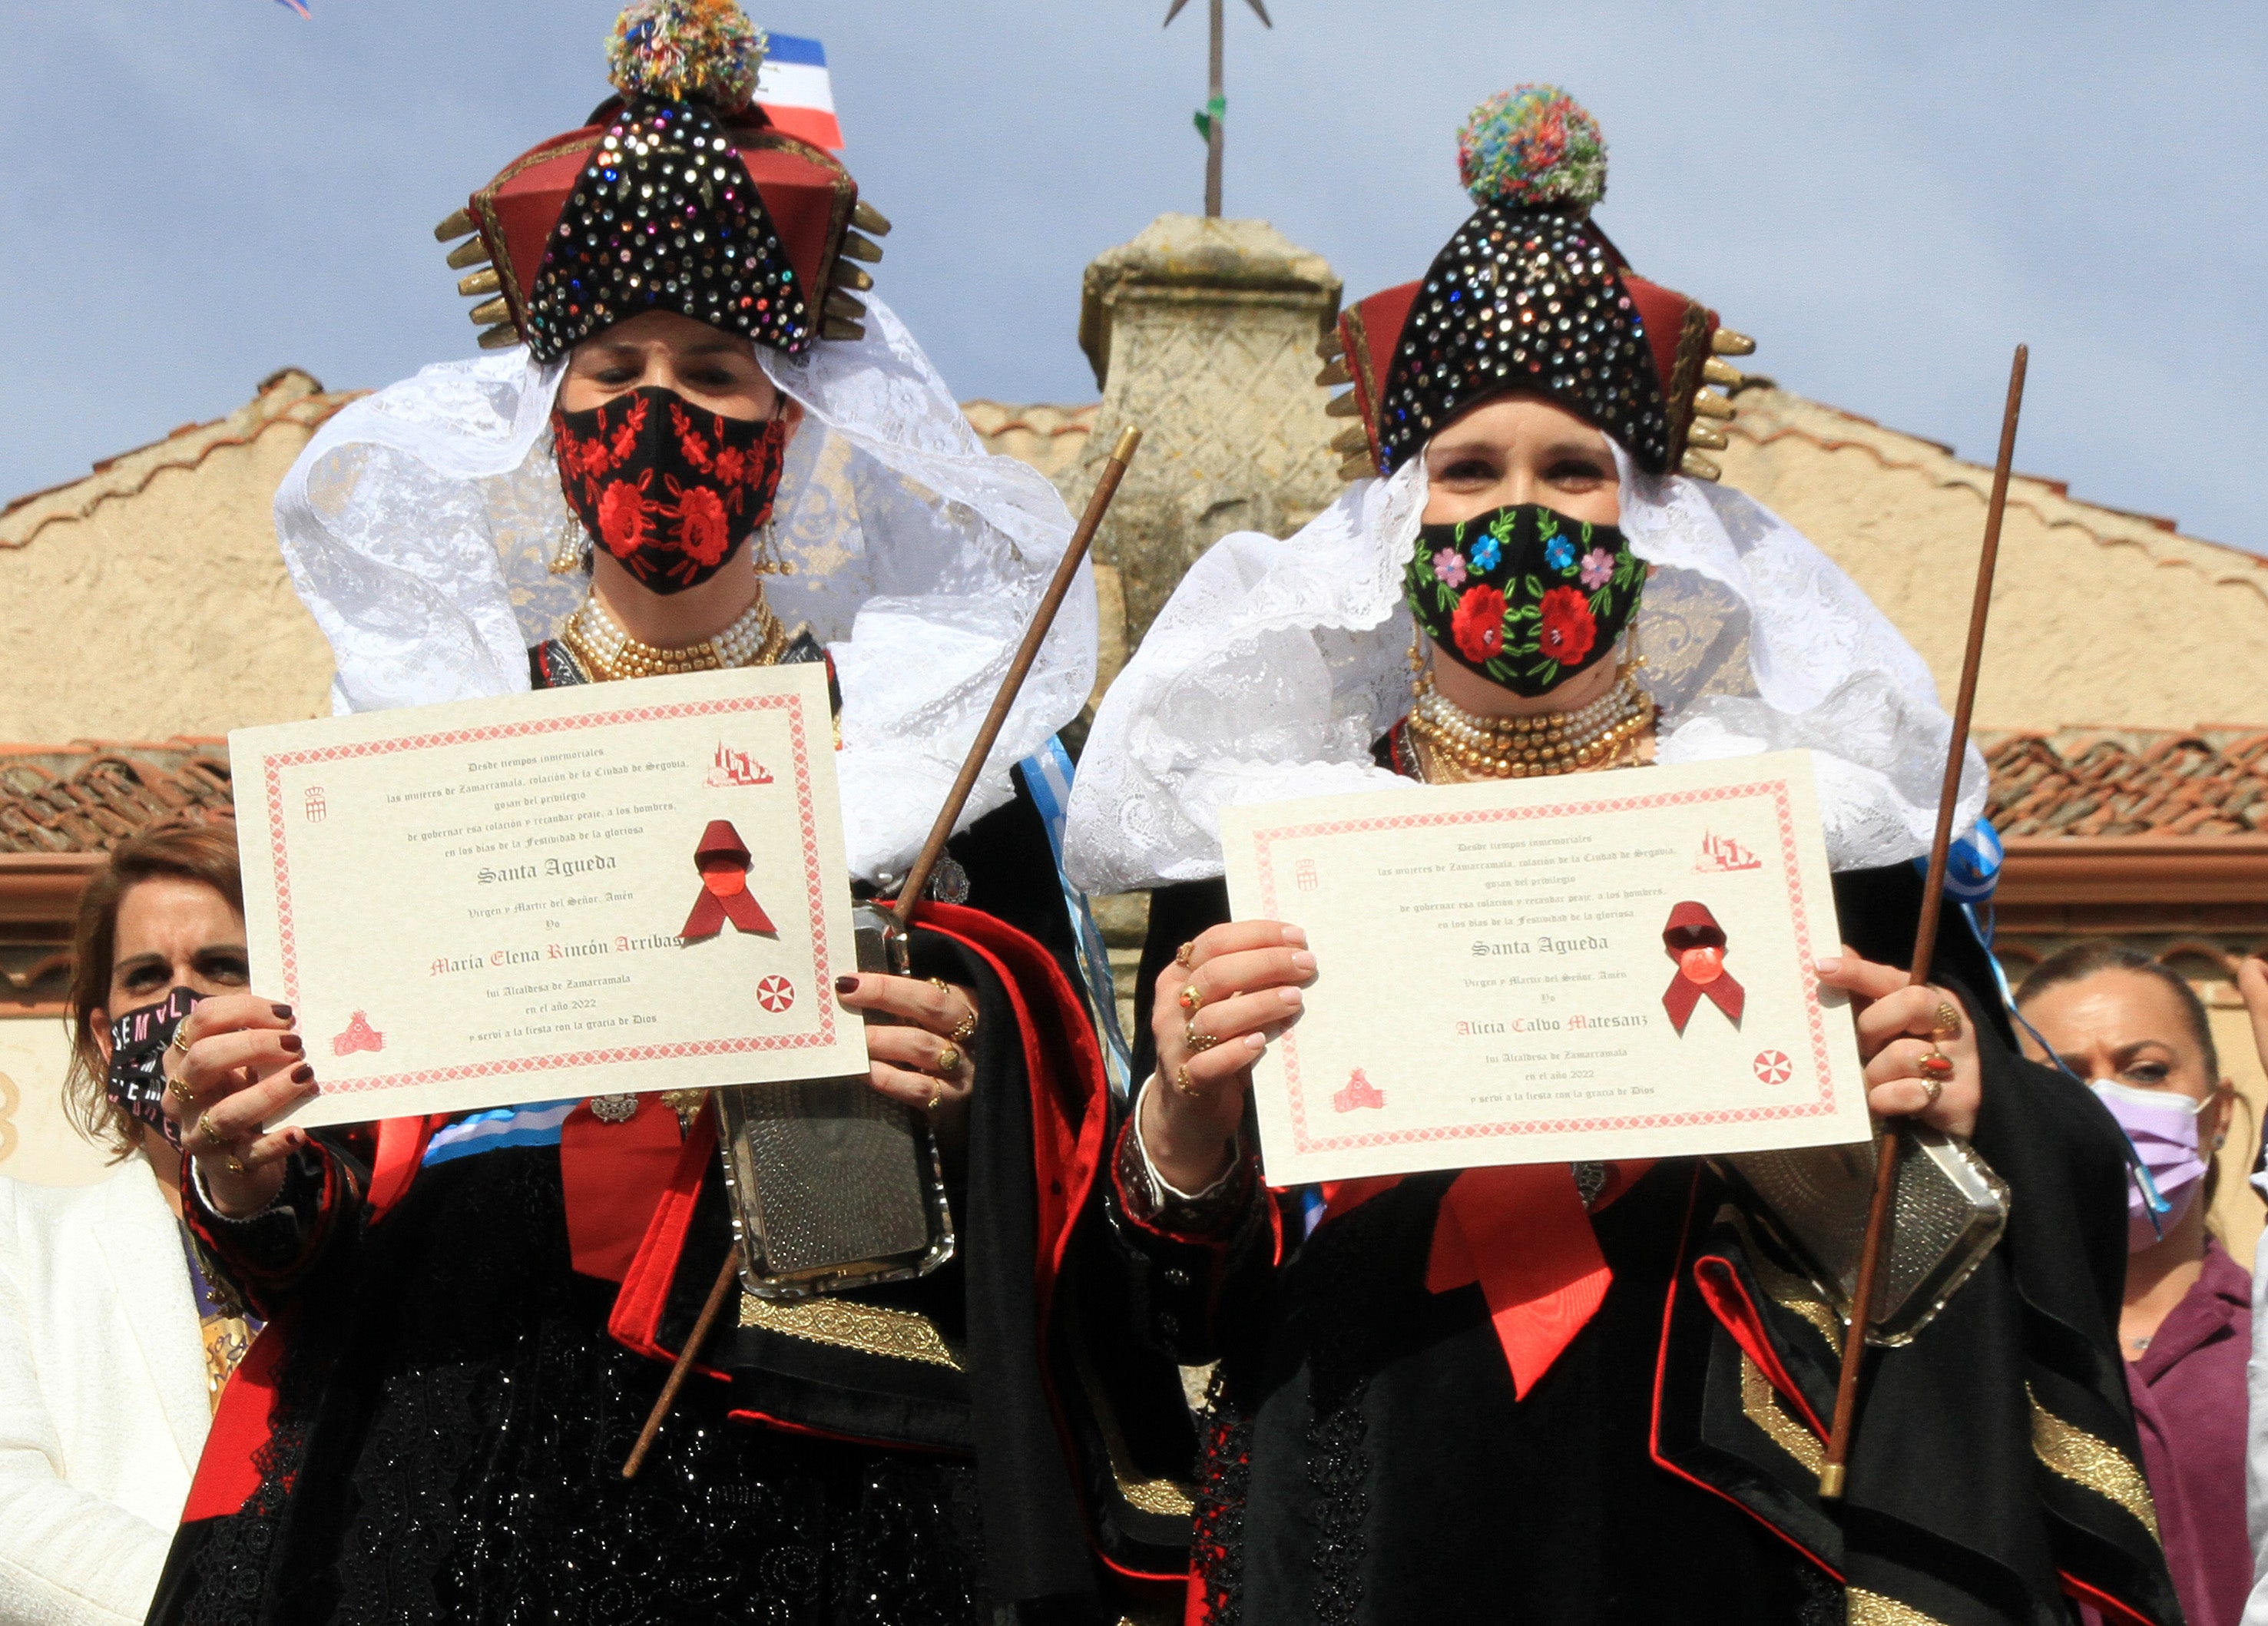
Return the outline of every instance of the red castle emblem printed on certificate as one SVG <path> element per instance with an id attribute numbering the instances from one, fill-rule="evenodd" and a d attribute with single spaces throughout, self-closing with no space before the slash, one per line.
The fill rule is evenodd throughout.
<path id="1" fill-rule="evenodd" d="M 372 1027 L 365 1012 L 357 1010 L 345 1029 L 333 1038 L 331 1042 L 335 1056 L 342 1057 L 359 1052 L 379 1052 L 384 1049 L 385 1035 Z"/>
<path id="2" fill-rule="evenodd" d="M 1712 832 L 1705 835 L 1695 869 L 1697 873 L 1716 873 L 1757 870 L 1763 867 L 1762 859 L 1733 838 L 1718 835 Z"/>
<path id="3" fill-rule="evenodd" d="M 1357 1068 L 1352 1071 L 1347 1085 L 1335 1093 L 1332 1098 L 1335 1110 L 1344 1113 L 1360 1108 L 1382 1108 L 1386 1103 L 1384 1094 L 1368 1081 L 1363 1070 Z"/>
<path id="4" fill-rule="evenodd" d="M 748 753 L 733 750 L 720 741 L 716 748 L 711 770 L 704 782 L 711 788 L 731 788 L 768 785 L 774 783 L 773 776 L 762 763 L 755 761 Z"/>

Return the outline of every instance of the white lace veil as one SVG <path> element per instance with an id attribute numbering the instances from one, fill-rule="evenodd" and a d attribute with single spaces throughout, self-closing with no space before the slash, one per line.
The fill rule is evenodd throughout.
<path id="1" fill-rule="evenodd" d="M 774 513 L 777 549 L 792 571 L 765 578 L 770 600 L 790 629 L 804 622 L 833 654 L 843 698 L 838 769 L 852 872 L 883 885 L 900 878 L 927 833 L 1073 526 L 1058 493 L 1031 467 L 986 452 L 927 357 L 882 300 L 866 295 L 865 339 L 822 342 L 796 358 L 757 349 L 766 371 L 807 413 L 792 440 Z M 585 576 L 549 573 L 567 512 L 549 448 L 549 417 L 564 364 L 540 366 L 519 348 L 475 360 L 439 364 L 347 407 L 323 426 L 288 473 L 275 500 L 279 541 L 296 587 L 333 645 L 335 710 L 362 711 L 528 689 L 527 647 L 554 636 L 589 590 Z M 1094 684 L 1097 619 L 1090 576 L 1083 569 L 1007 722 L 961 820 L 964 824 L 1010 799 L 1009 769 L 1078 713 Z"/>
<path id="2" fill-rule="evenodd" d="M 1070 803 L 1065 860 L 1071 883 L 1096 894 L 1221 874 L 1218 814 L 1225 806 L 1404 784 L 1371 759 L 1372 743 L 1407 710 L 1411 624 L 1401 584 L 1427 497 L 1424 459 L 1414 456 L 1388 480 L 1359 480 L 1331 507 L 1288 541 L 1245 531 L 1226 535 L 1197 561 L 1106 697 L 1086 742 Z M 1740 492 L 1682 476 L 1646 476 L 1617 445 L 1622 531 L 1653 568 L 1634 624 L 1643 683 L 1660 706 L 1657 759 L 1671 764 L 1797 747 L 1813 751 L 1832 866 L 1842 871 L 1896 863 L 1927 852 L 1950 729 L 1927 666 L 1857 585 L 1798 532 Z M 1985 800 L 1985 768 L 1972 746 L 1964 769 L 1955 835 L 1973 824 Z"/>

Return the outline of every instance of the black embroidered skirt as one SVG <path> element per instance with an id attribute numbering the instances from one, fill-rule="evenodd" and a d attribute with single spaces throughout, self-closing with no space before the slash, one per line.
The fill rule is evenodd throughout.
<path id="1" fill-rule="evenodd" d="M 334 1269 L 300 1310 L 260 1491 L 242 1513 L 206 1522 L 194 1553 L 178 1550 L 153 1620 L 235 1622 L 761 1622 L 779 1626 L 968 1622 L 985 1618 L 974 1469 L 964 1460 L 806 1437 L 727 1420 L 724 1387 L 696 1377 L 686 1386 L 639 1478 L 625 1483 L 619 1472 L 666 1374 L 610 1341 L 604 1326 L 614 1289 L 571 1271 L 556 1147 L 502 1150 L 425 1170 L 400 1209 L 359 1240 L 357 1258 Z"/>

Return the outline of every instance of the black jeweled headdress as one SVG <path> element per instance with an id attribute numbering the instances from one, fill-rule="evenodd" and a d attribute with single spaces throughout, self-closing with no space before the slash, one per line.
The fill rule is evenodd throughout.
<path id="1" fill-rule="evenodd" d="M 1422 281 L 1384 291 L 1348 308 L 1319 350 L 1328 364 L 1318 383 L 1355 386 L 1329 403 L 1330 415 L 1362 420 L 1334 440 L 1349 478 L 1390 475 L 1465 408 L 1498 393 L 1522 391 L 1552 399 L 1612 437 L 1644 471 L 1715 478 L 1719 466 L 1704 453 L 1728 444 L 1713 421 L 1733 416 L 1730 400 L 1699 387 L 1705 382 L 1737 385 L 1742 377 L 1716 357 L 1753 351 L 1750 340 L 1719 327 L 1714 314 L 1684 296 L 1638 277 L 1588 216 L 1605 191 L 1606 150 L 1594 120 L 1561 89 L 1523 85 L 1481 104 L 1460 132 L 1460 177 L 1479 206 L 1440 252 Z"/>

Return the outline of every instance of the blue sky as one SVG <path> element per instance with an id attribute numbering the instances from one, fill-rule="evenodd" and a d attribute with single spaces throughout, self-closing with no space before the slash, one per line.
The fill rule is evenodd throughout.
<path id="1" fill-rule="evenodd" d="M 1453 130 L 1473 102 L 1524 78 L 1563 83 L 1600 118 L 1613 158 L 1601 221 L 1642 272 L 1704 298 L 1763 345 L 1753 364 L 1801 393 L 1989 458 L 2012 343 L 2034 347 L 2019 467 L 2068 481 L 2077 497 L 2177 518 L 2191 533 L 2268 552 L 2255 470 L 2264 438 L 2263 162 L 2268 148 L 2268 11 L 2255 4 L 1840 4 L 1272 0 L 1273 33 L 1231 0 L 1227 212 L 1263 217 L 1332 261 L 1354 297 L 1418 275 L 1468 209 L 1454 182 Z M 311 23 L 266 0 L 84 0 L 13 7 L 0 84 L 18 137 L 0 206 L 4 497 L 76 476 L 92 460 L 234 408 L 277 365 L 305 365 L 334 387 L 376 386 L 470 347 L 471 331 L 429 227 L 524 146 L 576 122 L 602 95 L 606 0 L 314 0 Z M 1160 31 L 1166 0 L 782 0 L 751 9 L 760 24 L 825 40 L 852 165 L 868 197 L 898 224 L 879 280 L 963 397 L 1081 401 L 1096 391 L 1074 338 L 1081 267 L 1164 210 L 1200 207 L 1204 151 L 1189 119 L 1204 97 L 1204 6 Z"/>

